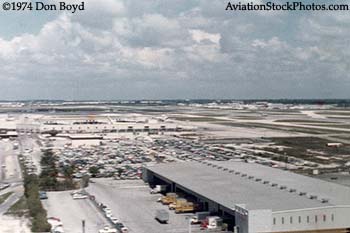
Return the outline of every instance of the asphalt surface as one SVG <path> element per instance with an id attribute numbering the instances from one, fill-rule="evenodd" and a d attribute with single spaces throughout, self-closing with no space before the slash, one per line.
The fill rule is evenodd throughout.
<path id="1" fill-rule="evenodd" d="M 48 199 L 42 201 L 44 207 L 47 211 L 49 217 L 55 217 L 59 218 L 62 222 L 65 233 L 78 233 L 83 232 L 82 224 L 82 220 L 85 220 L 85 233 L 96 233 L 105 226 L 109 224 L 107 221 L 97 208 L 93 205 L 91 201 L 87 199 L 74 200 L 71 195 L 69 190 L 62 192 L 48 192 Z"/>
<path id="2" fill-rule="evenodd" d="M 111 208 L 113 215 L 119 219 L 128 228 L 130 233 L 185 233 L 189 232 L 189 221 L 185 218 L 192 214 L 175 214 L 174 211 L 169 211 L 170 216 L 169 219 L 169 224 L 162 224 L 155 220 L 155 213 L 157 209 L 168 209 L 168 206 L 165 206 L 155 201 L 162 195 L 158 194 L 153 195 L 149 193 L 149 187 L 145 185 L 143 181 L 139 180 L 127 181 L 117 181 L 110 179 L 95 179 L 95 183 L 88 185 L 90 186 L 86 189 L 90 194 L 95 196 L 97 201 L 101 202 Z M 192 226 L 192 233 L 201 232 L 198 225 Z"/>
<path id="3" fill-rule="evenodd" d="M 21 172 L 16 153 L 13 149 L 13 142 L 8 140 L 0 140 L 0 174 L 1 172 L 0 181 L 2 183 L 9 183 L 10 187 L 0 191 L 0 195 L 4 194 L 8 192 L 13 192 L 14 194 L 9 197 L 0 207 L 0 215 L 7 211 L 7 209 L 23 195 L 23 191 L 22 182 Z"/>
<path id="4" fill-rule="evenodd" d="M 17 155 L 13 149 L 13 142 L 8 140 L 4 141 L 5 140 L 1 140 L 0 143 L 0 174 L 1 174 L 0 178 L 0 182 L 16 182 L 21 181 L 21 174 L 20 167 L 18 161 Z"/>

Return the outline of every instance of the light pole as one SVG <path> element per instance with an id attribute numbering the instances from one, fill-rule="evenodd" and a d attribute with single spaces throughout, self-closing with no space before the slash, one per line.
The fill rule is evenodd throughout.
<path id="1" fill-rule="evenodd" d="M 186 218 L 188 221 L 188 232 L 191 233 L 192 232 L 191 221 L 193 215 L 187 215 Z"/>
<path id="2" fill-rule="evenodd" d="M 85 220 L 82 220 L 82 232 L 85 233 Z"/>

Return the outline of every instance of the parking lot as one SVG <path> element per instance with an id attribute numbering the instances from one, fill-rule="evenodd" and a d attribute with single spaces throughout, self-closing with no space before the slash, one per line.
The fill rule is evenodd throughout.
<path id="1" fill-rule="evenodd" d="M 48 217 L 54 217 L 58 218 L 62 221 L 64 229 L 66 233 L 75 233 L 82 232 L 82 220 L 85 220 L 85 233 L 97 233 L 99 229 L 100 229 L 109 224 L 104 217 L 99 211 L 92 203 L 89 199 L 74 200 L 68 190 L 64 192 L 47 192 L 48 199 L 42 201 L 43 204 L 48 213 Z"/>
<path id="2" fill-rule="evenodd" d="M 170 215 L 168 224 L 162 224 L 155 220 L 155 213 L 157 209 L 168 209 L 168 206 L 164 206 L 156 200 L 162 195 L 158 194 L 149 194 L 149 188 L 143 181 L 139 180 L 118 181 L 111 179 L 96 179 L 94 183 L 89 185 L 87 190 L 90 194 L 95 196 L 97 201 L 107 205 L 112 211 L 114 216 L 118 218 L 129 230 L 130 233 L 185 233 L 189 232 L 189 221 L 185 218 L 192 214 L 175 214 L 174 211 L 169 211 Z M 192 225 L 192 233 L 201 232 L 198 225 Z"/>

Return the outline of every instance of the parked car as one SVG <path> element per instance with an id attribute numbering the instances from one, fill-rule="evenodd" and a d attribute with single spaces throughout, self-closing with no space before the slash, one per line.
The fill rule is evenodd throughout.
<path id="1" fill-rule="evenodd" d="M 88 198 L 88 196 L 83 194 L 80 194 L 76 193 L 78 194 L 73 194 L 73 199 L 84 199 Z"/>
<path id="2" fill-rule="evenodd" d="M 99 233 L 117 233 L 117 229 L 108 227 L 107 225 L 105 228 L 104 226 L 104 228 L 99 230 Z"/>
<path id="3" fill-rule="evenodd" d="M 48 199 L 47 193 L 44 191 L 39 191 L 39 197 L 41 200 Z"/>
<path id="4" fill-rule="evenodd" d="M 116 217 L 112 216 L 111 218 L 110 216 L 110 219 L 113 224 L 117 224 L 119 221 Z"/>

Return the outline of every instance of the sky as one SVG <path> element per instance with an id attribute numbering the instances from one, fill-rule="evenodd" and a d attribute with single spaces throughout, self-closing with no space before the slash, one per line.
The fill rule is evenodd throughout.
<path id="1" fill-rule="evenodd" d="M 316 98 L 350 98 L 350 12 L 244 12 L 224 11 L 228 1 L 218 0 L 85 0 L 85 10 L 74 14 L 63 12 L 0 12 L 0 100 L 50 99 L 83 100 L 154 99 L 197 99 Z M 334 1 L 314 0 L 318 3 Z M 350 0 L 338 1 L 350 4 Z M 265 0 L 252 0 L 258 3 Z M 65 2 L 82 2 L 73 0 Z M 241 0 L 242 4 L 249 0 Z"/>

